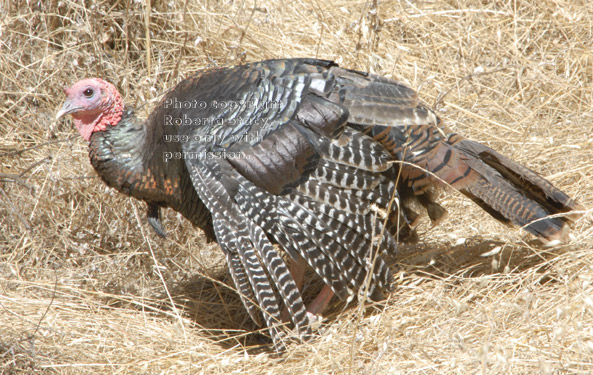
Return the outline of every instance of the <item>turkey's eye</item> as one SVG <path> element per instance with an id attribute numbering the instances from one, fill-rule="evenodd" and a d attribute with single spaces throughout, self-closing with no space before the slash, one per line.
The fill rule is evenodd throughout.
<path id="1" fill-rule="evenodd" d="M 93 96 L 94 92 L 91 88 L 86 88 L 88 89 L 84 90 L 83 94 L 87 97 L 89 98 Z"/>

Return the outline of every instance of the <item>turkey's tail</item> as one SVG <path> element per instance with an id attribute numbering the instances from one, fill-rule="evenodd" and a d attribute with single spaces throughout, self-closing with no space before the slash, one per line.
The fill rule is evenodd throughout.
<path id="1" fill-rule="evenodd" d="M 431 221 L 437 223 L 445 217 L 447 211 L 433 199 L 432 186 L 449 185 L 470 198 L 500 222 L 519 226 L 550 244 L 566 240 L 568 236 L 567 224 L 574 220 L 575 214 L 566 214 L 580 208 L 578 204 L 548 181 L 529 169 L 516 163 L 490 148 L 447 131 L 441 124 L 436 114 L 418 100 L 416 92 L 395 81 L 382 77 L 336 68 L 332 68 L 336 75 L 337 88 L 329 96 L 345 104 L 350 112 L 349 122 L 351 126 L 371 136 L 389 150 L 393 158 L 402 164 L 398 174 L 401 178 L 398 188 L 405 218 L 413 224 L 418 215 L 406 201 L 417 202 L 425 208 Z"/>
<path id="2" fill-rule="evenodd" d="M 568 240 L 569 231 L 568 226 L 575 218 L 576 214 L 570 212 L 581 208 L 577 203 L 538 174 L 484 145 L 461 137 L 453 133 L 445 135 L 443 129 L 429 125 L 395 129 L 388 129 L 392 136 L 400 137 L 402 131 L 407 133 L 407 142 L 398 144 L 390 150 L 401 160 L 405 161 L 400 169 L 403 185 L 410 191 L 408 195 L 425 207 L 431 220 L 439 221 L 447 212 L 432 199 L 430 186 L 448 185 L 467 196 L 500 222 L 521 227 L 550 245 Z"/>

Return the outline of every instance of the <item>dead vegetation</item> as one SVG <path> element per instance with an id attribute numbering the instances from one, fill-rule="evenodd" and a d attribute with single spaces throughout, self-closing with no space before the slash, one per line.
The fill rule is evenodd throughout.
<path id="1" fill-rule="evenodd" d="M 420 227 L 420 243 L 404 246 L 393 262 L 396 275 L 395 290 L 381 306 L 333 306 L 314 341 L 292 346 L 282 358 L 272 354 L 232 291 L 220 251 L 174 212 L 166 212 L 169 240 L 158 239 L 145 225 L 143 205 L 103 186 L 88 163 L 86 144 L 76 135 L 69 121 L 56 122 L 53 117 L 63 99 L 62 88 L 83 77 L 100 76 L 117 84 L 129 103 L 148 113 L 163 91 L 198 68 L 281 57 L 310 56 L 337 60 L 341 65 L 394 77 L 419 90 L 421 98 L 435 107 L 455 131 L 487 144 L 534 169 L 590 208 L 593 200 L 593 6 L 586 0 L 420 1 L 235 1 L 153 1 L 150 11 L 140 1 L 15 1 L 0 2 L 0 374 L 64 373 L 147 374 L 217 373 L 512 374 L 588 374 L 593 372 L 593 235 L 590 210 L 576 223 L 571 244 L 547 249 L 533 242 L 524 232 L 504 228 L 465 200 L 450 193 L 443 197 L 450 212 L 449 219 L 438 228 Z"/>

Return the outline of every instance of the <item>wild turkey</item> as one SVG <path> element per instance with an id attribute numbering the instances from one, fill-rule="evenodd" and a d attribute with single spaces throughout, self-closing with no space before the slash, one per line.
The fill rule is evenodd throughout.
<path id="1" fill-rule="evenodd" d="M 307 59 L 266 60 L 236 67 L 204 70 L 181 82 L 167 94 L 145 122 L 138 119 L 112 84 L 99 79 L 84 79 L 65 90 L 67 98 L 57 117 L 71 114 L 82 137 L 89 142 L 91 164 L 108 185 L 148 203 L 148 221 L 160 236 L 165 233 L 160 221 L 160 206 L 173 208 L 218 241 L 227 258 L 230 273 L 247 311 L 256 323 L 264 319 L 277 349 L 283 348 L 282 307 L 286 310 L 297 332 L 307 337 L 310 332 L 308 316 L 299 289 L 305 263 L 309 265 L 328 285 L 311 309 L 321 310 L 333 293 L 343 299 L 352 298 L 370 280 L 367 296 L 378 299 L 389 286 L 390 272 L 380 254 L 395 251 L 397 230 L 412 224 L 417 215 L 406 202 L 416 200 L 426 208 L 431 219 L 438 222 L 446 212 L 432 199 L 431 188 L 448 183 L 474 200 L 496 219 L 522 227 L 546 241 L 564 240 L 569 216 L 546 217 L 551 214 L 566 213 L 578 208 L 575 202 L 538 175 L 482 145 L 447 132 L 433 112 L 417 100 L 416 92 L 397 82 L 380 76 L 340 68 L 331 61 Z M 295 260 L 292 274 L 284 259 L 283 251 Z M 405 198 L 398 212 L 398 194 Z"/>

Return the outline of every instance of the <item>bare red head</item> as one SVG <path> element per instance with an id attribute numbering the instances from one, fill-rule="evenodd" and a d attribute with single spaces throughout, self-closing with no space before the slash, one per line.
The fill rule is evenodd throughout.
<path id="1" fill-rule="evenodd" d="M 123 101 L 120 94 L 112 84 L 98 78 L 92 78 L 79 81 L 69 88 L 64 89 L 66 96 L 66 100 L 56 116 L 58 119 L 67 114 L 71 114 L 74 120 L 77 130 L 86 141 L 89 141 L 92 134 L 98 131 L 104 131 L 108 125 L 114 126 L 121 120 L 123 109 Z"/>

